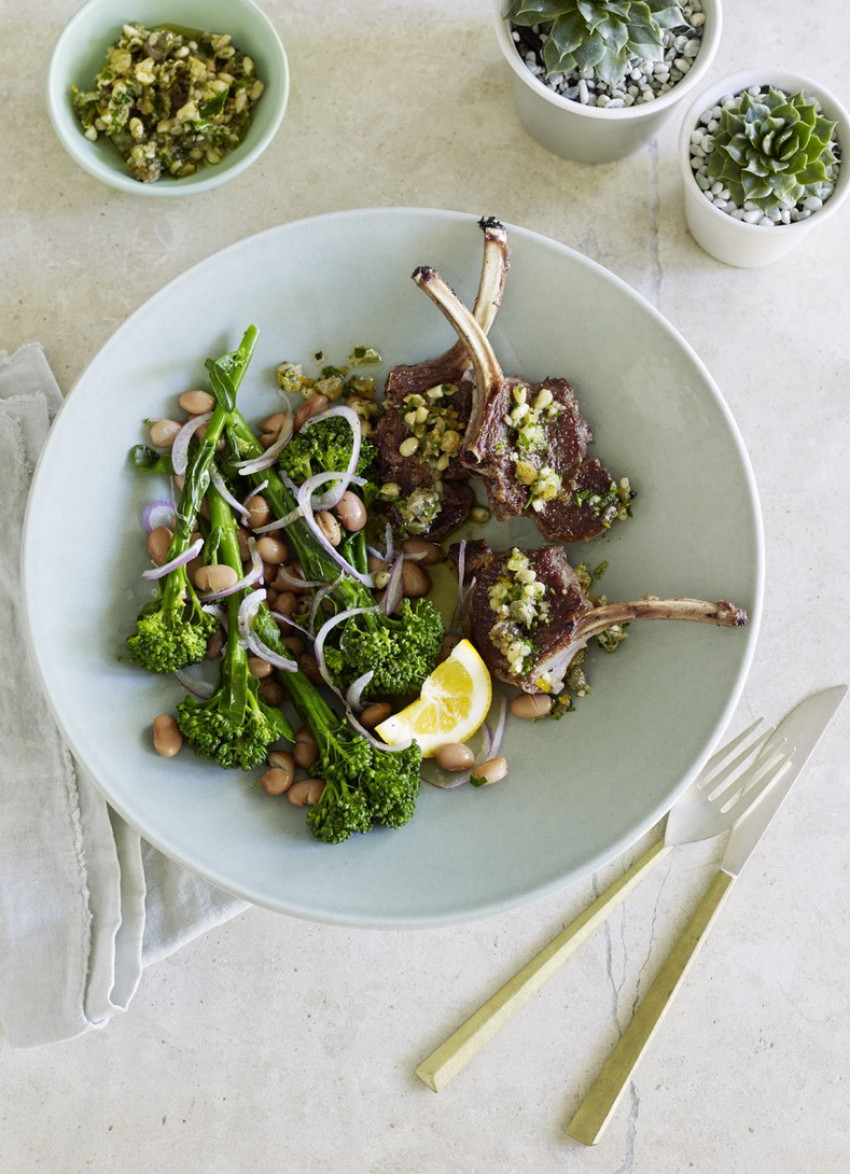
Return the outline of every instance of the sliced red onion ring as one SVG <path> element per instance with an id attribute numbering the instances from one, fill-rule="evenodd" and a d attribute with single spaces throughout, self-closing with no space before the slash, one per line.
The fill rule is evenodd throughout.
<path id="1" fill-rule="evenodd" d="M 214 682 L 207 680 L 199 680 L 187 671 L 180 669 L 174 671 L 174 676 L 185 689 L 196 697 L 202 700 L 208 700 L 215 693 L 216 686 Z"/>
<path id="2" fill-rule="evenodd" d="M 465 568 L 467 540 L 463 539 L 459 544 L 458 551 L 457 565 L 458 583 L 458 603 L 459 615 L 462 616 L 464 612 L 465 598 Z"/>
<path id="3" fill-rule="evenodd" d="M 255 527 L 253 532 L 260 535 L 284 528 L 296 521 L 304 515 L 300 507 L 281 518 L 259 527 Z"/>
<path id="4" fill-rule="evenodd" d="M 438 774 L 438 769 L 431 759 L 423 760 L 421 775 L 422 779 L 430 785 L 443 790 L 453 789 L 469 782 L 471 771 L 455 772 L 442 772 Z"/>
<path id="5" fill-rule="evenodd" d="M 320 586 L 318 590 L 314 593 L 308 616 L 308 627 L 310 631 L 315 631 L 316 618 L 323 601 L 333 590 L 337 586 L 339 579 L 331 583 L 327 583 Z"/>
<path id="6" fill-rule="evenodd" d="M 237 616 L 238 633 L 243 642 L 247 642 L 247 636 L 260 605 L 265 601 L 267 593 L 265 588 L 259 588 L 247 594 L 240 604 Z"/>
<path id="7" fill-rule="evenodd" d="M 404 597 L 403 582 L 402 575 L 403 571 L 404 555 L 399 554 L 394 561 L 385 590 L 382 602 L 382 609 L 387 616 L 391 615 L 400 605 Z"/>
<path id="8" fill-rule="evenodd" d="M 361 712 L 364 707 L 364 702 L 362 696 L 364 690 L 374 676 L 374 670 L 369 670 L 349 685 L 345 693 L 344 698 L 347 708 L 356 713 Z"/>
<path id="9" fill-rule="evenodd" d="M 190 444 L 194 434 L 207 424 L 212 416 L 212 412 L 206 412 L 187 421 L 175 436 L 171 451 L 172 468 L 176 475 L 181 476 L 186 473 L 188 466 L 188 457 Z"/>
<path id="10" fill-rule="evenodd" d="M 146 503 L 141 512 L 141 522 L 147 534 L 162 526 L 171 528 L 177 509 L 176 503 L 170 499 L 157 499 Z"/>
<path id="11" fill-rule="evenodd" d="M 495 728 L 492 730 L 487 722 L 482 729 L 482 743 L 471 768 L 457 773 L 438 772 L 426 765 L 422 776 L 430 785 L 443 789 L 452 789 L 469 782 L 477 767 L 497 756 L 501 747 L 508 713 L 508 697 L 503 693 L 500 697 Z"/>
<path id="12" fill-rule="evenodd" d="M 482 732 L 482 743 L 479 751 L 475 758 L 474 765 L 477 765 L 488 760 L 492 755 L 493 734 L 490 728 L 489 723 L 485 723 Z M 472 773 L 470 769 L 468 776 Z"/>
<path id="13" fill-rule="evenodd" d="M 249 593 L 241 603 L 238 614 L 238 629 L 240 638 L 248 649 L 257 656 L 283 671 L 293 672 L 299 668 L 296 661 L 281 655 L 266 645 L 252 627 L 257 611 L 266 598 L 266 590 L 262 588 Z"/>
<path id="14" fill-rule="evenodd" d="M 347 609 L 331 617 L 324 623 L 316 634 L 314 641 L 314 653 L 319 671 L 324 681 L 337 695 L 343 699 L 328 670 L 324 655 L 324 644 L 330 631 L 340 623 L 354 616 L 376 612 L 378 607 L 373 608 L 361 608 Z"/>
<path id="15" fill-rule="evenodd" d="M 386 543 L 385 550 L 381 550 L 376 547 L 368 546 L 367 552 L 383 562 L 387 563 L 391 562 L 394 551 L 393 540 L 393 534 L 391 525 L 388 521 L 386 525 Z"/>
<path id="16" fill-rule="evenodd" d="M 247 501 L 253 496 L 261 494 L 268 485 L 269 483 L 268 479 L 265 479 L 258 485 L 251 487 L 246 495 L 243 505 L 247 508 Z"/>
<path id="17" fill-rule="evenodd" d="M 263 575 L 263 561 L 251 542 L 250 544 L 251 556 L 251 570 L 230 587 L 219 591 L 204 594 L 198 597 L 204 602 L 208 602 L 225 598 L 259 581 Z"/>
<path id="18" fill-rule="evenodd" d="M 212 464 L 210 471 L 210 479 L 215 488 L 220 495 L 240 517 L 243 523 L 247 522 L 249 516 L 249 512 L 245 506 L 234 497 L 218 469 Z"/>
<path id="19" fill-rule="evenodd" d="M 333 471 L 314 474 L 305 480 L 304 486 L 309 484 L 311 500 L 314 510 L 332 509 L 337 504 L 343 494 L 337 492 L 337 486 L 318 496 L 314 492 L 317 487 L 325 482 L 339 479 L 343 475 Z M 348 479 L 346 488 L 351 485 L 362 486 L 366 484 L 366 479 L 352 474 Z"/>
<path id="20" fill-rule="evenodd" d="M 227 615 L 225 609 L 219 605 L 214 603 L 202 605 L 202 611 L 215 617 L 226 632 L 227 629 Z"/>
<path id="21" fill-rule="evenodd" d="M 294 672 L 298 670 L 298 664 L 296 660 L 282 656 L 265 644 L 252 628 L 248 634 L 246 641 L 248 649 L 255 655 L 277 668 L 287 672 Z"/>
<path id="22" fill-rule="evenodd" d="M 149 580 L 155 580 L 163 577 L 175 569 L 188 563 L 200 553 L 203 548 L 204 538 L 199 538 L 187 548 L 184 552 L 160 566 L 147 569 L 142 572 L 142 578 Z"/>
<path id="23" fill-rule="evenodd" d="M 314 652 L 320 674 L 333 693 L 344 703 L 346 721 L 376 749 L 387 752 L 399 752 L 408 748 L 412 744 L 412 740 L 392 746 L 379 739 L 357 719 L 352 707 L 333 682 L 328 671 L 324 655 L 324 643 L 331 629 L 338 624 L 353 616 L 376 611 L 378 608 L 357 608 L 345 610 L 330 618 L 321 628 L 314 641 Z"/>
<path id="24" fill-rule="evenodd" d="M 508 709 L 508 703 L 507 696 L 502 692 L 500 699 L 497 721 L 490 744 L 486 752 L 486 758 L 479 757 L 478 764 L 498 755 L 500 750 L 506 724 Z"/>
<path id="25" fill-rule="evenodd" d="M 347 489 L 355 473 L 360 457 L 362 438 L 362 426 L 361 419 L 353 409 L 344 405 L 334 405 L 307 420 L 301 428 L 305 429 L 325 419 L 333 417 L 342 417 L 348 422 L 352 430 L 353 443 L 348 465 L 344 471 L 338 471 L 336 475 L 340 478 L 338 485 L 328 493 L 322 503 L 321 508 L 333 508 L 339 501 Z"/>
<path id="26" fill-rule="evenodd" d="M 365 586 L 371 589 L 374 585 L 374 577 L 370 574 L 363 575 L 352 564 L 348 562 L 328 540 L 315 520 L 311 498 L 313 489 L 320 480 L 322 482 L 339 477 L 338 473 L 323 473 L 307 479 L 297 491 L 298 504 L 301 508 L 305 520 L 319 542 L 339 566 L 348 574 L 352 576 Z"/>
<path id="27" fill-rule="evenodd" d="M 312 634 L 305 628 L 292 619 L 292 617 L 276 610 L 270 610 L 270 615 L 277 621 L 284 622 L 289 626 L 309 640 L 313 639 Z"/>
<path id="28" fill-rule="evenodd" d="M 275 462 L 277 457 L 289 442 L 293 434 L 293 416 L 291 412 L 287 412 L 279 434 L 273 444 L 260 456 L 240 462 L 235 466 L 241 474 L 246 475 L 261 472 L 271 467 Z"/>
<path id="29" fill-rule="evenodd" d="M 294 591 L 299 592 L 323 586 L 323 581 L 319 580 L 307 580 L 298 576 L 293 575 L 286 571 L 282 563 L 278 568 L 276 574 L 276 578 Z"/>

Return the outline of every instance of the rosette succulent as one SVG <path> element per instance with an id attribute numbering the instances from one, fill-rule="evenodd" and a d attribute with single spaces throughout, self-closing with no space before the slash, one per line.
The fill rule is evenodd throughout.
<path id="1" fill-rule="evenodd" d="M 633 59 L 660 61 L 664 56 L 663 36 L 667 29 L 687 25 L 681 5 L 667 0 L 522 0 L 510 0 L 506 16 L 516 27 L 538 26 L 546 36 L 542 57 L 548 75 L 568 74 L 592 67 L 599 79 L 614 89 L 623 81 Z"/>
<path id="2" fill-rule="evenodd" d="M 747 202 L 765 211 L 792 208 L 808 196 L 821 194 L 821 185 L 834 181 L 838 165 L 834 139 L 836 123 L 820 115 L 817 104 L 801 91 L 789 96 L 771 86 L 747 90 L 722 109 L 706 161 L 707 171 L 712 180 L 720 180 L 728 189 L 735 204 L 742 208 Z"/>

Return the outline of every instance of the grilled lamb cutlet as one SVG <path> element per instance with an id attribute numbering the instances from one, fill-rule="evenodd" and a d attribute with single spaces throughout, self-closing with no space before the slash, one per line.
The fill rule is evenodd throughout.
<path id="1" fill-rule="evenodd" d="M 600 462 L 586 456 L 587 445 L 592 441 L 591 429 L 581 412 L 572 388 L 566 379 L 550 377 L 539 384 L 504 374 L 489 342 L 476 321 L 434 269 L 421 266 L 412 277 L 432 299 L 454 327 L 469 354 L 474 372 L 472 404 L 460 457 L 461 468 L 484 483 L 492 511 L 501 520 L 524 514 L 532 518 L 548 541 L 574 541 L 591 539 L 606 530 L 615 518 L 626 516 L 631 491 L 626 480 L 617 484 Z"/>
<path id="2" fill-rule="evenodd" d="M 383 482 L 398 486 L 399 505 L 388 508 L 398 530 L 440 538 L 465 520 L 473 502 L 473 494 L 458 456 L 460 441 L 466 429 L 472 399 L 473 383 L 470 361 L 465 347 L 460 338 L 448 351 L 438 357 L 413 365 L 398 365 L 390 371 L 385 385 L 382 410 L 374 435 Z M 495 218 L 482 218 L 478 223 L 484 234 L 484 251 L 479 285 L 472 314 L 486 336 L 500 305 L 510 258 L 504 226 Z M 405 441 L 419 441 L 413 453 L 406 452 Z"/>
<path id="3" fill-rule="evenodd" d="M 585 593 L 575 570 L 570 566 L 563 548 L 552 545 L 524 551 L 515 548 L 495 553 L 483 539 L 462 544 L 454 544 L 448 552 L 457 565 L 463 558 L 463 579 L 466 586 L 462 620 L 465 634 L 478 650 L 493 676 L 528 693 L 560 693 L 570 662 L 592 637 L 636 620 L 650 619 L 695 621 L 725 627 L 743 627 L 749 622 L 745 611 L 726 601 L 712 602 L 686 598 L 668 599 L 646 596 L 633 601 L 595 606 Z"/>

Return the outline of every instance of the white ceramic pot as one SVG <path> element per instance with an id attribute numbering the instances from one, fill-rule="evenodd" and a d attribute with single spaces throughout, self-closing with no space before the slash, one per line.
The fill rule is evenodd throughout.
<path id="1" fill-rule="evenodd" d="M 513 74 L 513 94 L 518 115 L 526 131 L 540 144 L 560 156 L 584 163 L 606 163 L 625 157 L 649 142 L 677 104 L 692 94 L 703 81 L 718 50 L 722 24 L 720 0 L 702 0 L 706 17 L 700 50 L 688 74 L 669 91 L 652 102 L 613 110 L 589 106 L 561 96 L 537 78 L 526 66 L 517 51 L 508 22 L 503 16 L 507 0 L 493 0 L 495 31 L 500 48 Z"/>
<path id="2" fill-rule="evenodd" d="M 846 110 L 834 96 L 809 78 L 787 71 L 766 69 L 739 73 L 719 80 L 701 93 L 688 110 L 681 128 L 678 148 L 684 186 L 686 224 L 693 238 L 703 249 L 717 260 L 736 267 L 761 267 L 780 259 L 800 242 L 806 234 L 824 223 L 828 217 L 834 214 L 850 193 L 850 157 L 846 154 L 850 141 L 850 118 Z M 802 91 L 821 102 L 825 117 L 836 121 L 838 140 L 843 146 L 845 155 L 833 193 L 820 209 L 805 220 L 777 226 L 754 225 L 743 222 L 714 207 L 697 185 L 690 162 L 690 137 L 701 115 L 727 95 L 735 95 L 752 85 L 770 85 L 788 94 Z"/>

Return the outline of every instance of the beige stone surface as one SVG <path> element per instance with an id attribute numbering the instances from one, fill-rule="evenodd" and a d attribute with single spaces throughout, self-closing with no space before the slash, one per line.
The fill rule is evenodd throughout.
<path id="1" fill-rule="evenodd" d="M 472 925 L 415 932 L 350 931 L 253 910 L 148 970 L 129 1010 L 102 1032 L 36 1051 L 13 1051 L 0 1038 L 0 1167 L 11 1174 L 112 1174 L 116 1171 L 281 1174 L 842 1174 L 850 1168 L 850 888 L 850 708 L 845 707 L 740 881 L 600 1145 L 589 1151 L 566 1138 L 565 1125 L 709 878 L 721 848 L 711 844 L 674 854 L 459 1079 L 437 1096 L 413 1076 L 418 1060 L 633 858 L 637 850 L 560 895 Z M 104 188 L 76 167 L 54 140 L 41 95 L 49 53 L 76 0 L 3 0 L 0 4 L 0 100 L 4 106 L 0 179 L 0 348 L 40 340 L 65 391 L 124 318 L 172 277 L 231 242 L 283 221 L 348 207 L 415 205 L 493 214 L 565 242 L 613 271 L 652 302 L 693 346 L 721 387 L 751 455 L 764 509 L 767 581 L 763 624 L 751 674 L 734 723 L 779 716 L 799 695 L 848 678 L 850 388 L 850 211 L 846 210 L 770 271 L 731 270 L 712 261 L 686 235 L 675 149 L 676 117 L 650 147 L 615 165 L 590 168 L 551 156 L 525 136 L 514 115 L 507 73 L 492 35 L 490 0 L 262 1 L 286 44 L 293 75 L 290 107 L 275 142 L 254 169 L 230 185 L 190 201 L 136 200 Z M 754 63 L 789 66 L 824 80 L 846 102 L 850 9 L 840 0 L 762 5 L 726 0 L 724 36 L 714 76 Z"/>

